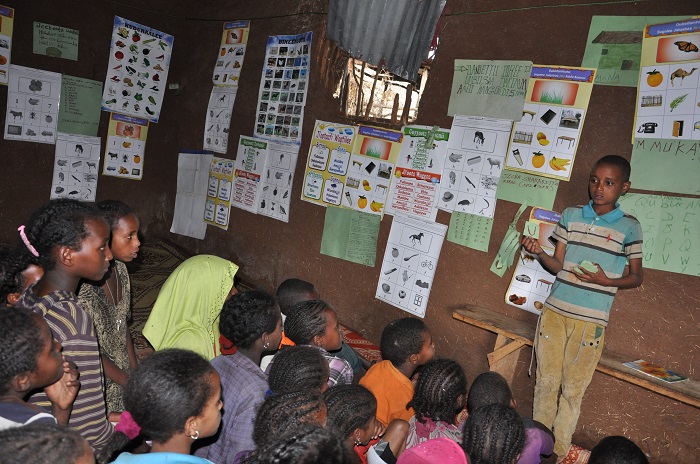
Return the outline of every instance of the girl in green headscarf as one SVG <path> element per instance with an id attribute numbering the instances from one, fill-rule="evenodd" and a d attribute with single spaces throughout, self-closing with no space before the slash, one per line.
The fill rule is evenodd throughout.
<path id="1" fill-rule="evenodd" d="M 233 284 L 234 276 L 239 267 L 235 264 L 220 257 L 209 255 L 199 255 L 188 259 L 178 266 L 166 281 L 161 290 L 143 330 L 143 334 L 157 351 L 169 348 L 179 348 L 191 350 L 210 360 L 220 354 L 219 335 L 219 316 L 224 303 L 234 289 Z"/>

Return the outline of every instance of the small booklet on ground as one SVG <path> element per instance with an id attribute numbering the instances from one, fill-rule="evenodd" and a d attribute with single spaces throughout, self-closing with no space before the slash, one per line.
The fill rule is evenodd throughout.
<path id="1" fill-rule="evenodd" d="M 688 378 L 665 368 L 643 360 L 638 360 L 624 363 L 624 365 L 665 382 L 669 383 L 673 383 L 686 380 Z"/>

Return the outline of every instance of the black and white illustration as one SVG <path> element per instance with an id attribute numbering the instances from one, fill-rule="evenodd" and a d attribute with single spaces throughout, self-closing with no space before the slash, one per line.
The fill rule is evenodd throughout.
<path id="1" fill-rule="evenodd" d="M 56 140 L 57 124 L 61 87 L 61 74 L 10 64 L 7 103 L 7 114 L 5 120 L 5 140 L 22 140 L 50 144 L 54 144 Z"/>
<path id="2" fill-rule="evenodd" d="M 289 222 L 290 207 L 294 175 L 298 154 L 298 146 L 269 142 L 268 147 L 268 153 L 265 166 L 265 172 L 261 180 L 262 190 L 261 199 L 258 206 L 258 214 L 269 216 L 284 222 Z"/>
<path id="3" fill-rule="evenodd" d="M 212 90 L 208 104 L 205 125 L 203 145 L 203 149 L 213 151 L 217 153 L 223 154 L 227 153 L 231 118 L 237 90 L 237 87 L 225 87 L 215 86 Z"/>
<path id="4" fill-rule="evenodd" d="M 50 199 L 68 198 L 91 202 L 95 201 L 99 171 L 101 139 L 99 137 L 81 136 L 62 133 L 57 134 L 53 177 L 51 188 Z"/>

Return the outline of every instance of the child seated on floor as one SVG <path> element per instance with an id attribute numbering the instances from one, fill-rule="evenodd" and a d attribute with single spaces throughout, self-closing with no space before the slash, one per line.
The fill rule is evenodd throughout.
<path id="1" fill-rule="evenodd" d="M 268 379 L 270 393 L 279 395 L 299 391 L 303 391 L 319 395 L 328 389 L 329 365 L 320 351 L 310 346 L 284 346 L 275 356 L 276 362 L 271 364 Z"/>
<path id="2" fill-rule="evenodd" d="M 498 404 L 492 404 L 479 408 L 470 414 L 465 424 L 463 441 L 462 445 L 463 449 L 468 456 L 471 464 L 515 464 L 525 442 L 525 433 L 521 418 L 511 407 Z"/>
<path id="3" fill-rule="evenodd" d="M 466 404 L 467 388 L 467 378 L 461 366 L 453 360 L 445 359 L 437 359 L 429 362 L 422 368 L 421 373 L 416 383 L 413 399 L 409 404 L 415 411 L 415 415 L 409 420 L 409 433 L 406 442 L 406 449 L 428 440 L 441 437 L 449 438 L 458 443 L 462 443 L 462 429 L 456 425 L 456 417 Z"/>
<path id="4" fill-rule="evenodd" d="M 14 307 L 24 290 L 37 281 L 43 276 L 44 272 L 43 268 L 35 264 L 26 265 L 26 261 L 22 259 L 16 259 L 14 253 L 9 250 L 0 253 L 0 306 L 5 306 Z"/>
<path id="5" fill-rule="evenodd" d="M 292 429 L 284 432 L 281 436 L 275 437 L 264 447 L 256 450 L 249 458 L 243 461 L 247 464 L 316 464 L 320 463 L 327 464 L 350 464 L 350 460 L 344 449 L 342 441 L 336 434 L 316 424 L 302 424 Z"/>
<path id="6" fill-rule="evenodd" d="M 381 354 L 384 360 L 372 366 L 359 383 L 371 391 L 377 400 L 377 418 L 385 427 L 394 419 L 402 419 L 408 421 L 415 415 L 415 410 L 407 405 L 413 399 L 414 387 L 411 381 L 411 377 L 419 366 L 423 365 L 432 359 L 435 353 L 435 347 L 428 327 L 421 319 L 408 317 L 392 321 L 383 329 L 380 345 Z"/>
<path id="7" fill-rule="evenodd" d="M 9 461 L 0 460 L 4 462 L 42 464 L 95 464 L 95 459 L 93 451 L 84 437 L 74 429 L 52 423 L 34 422 L 23 427 L 17 427 L 0 431 L 0 456 L 7 457 Z"/>
<path id="8" fill-rule="evenodd" d="M 650 464 L 643 451 L 632 441 L 622 436 L 609 436 L 602 439 L 593 449 L 588 460 L 588 464 Z"/>
<path id="9" fill-rule="evenodd" d="M 467 402 L 467 410 L 470 415 L 479 408 L 493 404 L 500 404 L 514 409 L 517 405 L 506 380 L 498 372 L 484 372 L 475 379 L 469 391 Z M 549 456 L 553 452 L 554 436 L 544 425 L 529 418 L 522 418 L 526 436 L 526 443 L 518 459 L 518 464 L 535 464 L 541 462 L 541 455 Z"/>

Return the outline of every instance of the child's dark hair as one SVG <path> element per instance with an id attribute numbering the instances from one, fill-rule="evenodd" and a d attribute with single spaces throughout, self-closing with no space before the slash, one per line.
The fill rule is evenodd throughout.
<path id="1" fill-rule="evenodd" d="M 253 430 L 253 439 L 257 448 L 265 446 L 272 438 L 280 435 L 290 429 L 294 428 L 303 423 L 316 423 L 318 416 L 326 407 L 320 395 L 300 391 L 279 395 L 268 396 L 258 409 Z"/>
<path id="2" fill-rule="evenodd" d="M 329 375 L 329 365 L 319 349 L 309 346 L 300 345 L 283 347 L 275 356 L 270 368 L 268 380 L 270 390 L 276 394 L 283 394 L 298 391 L 305 391 L 320 394 L 323 387 L 327 383 Z"/>
<path id="3" fill-rule="evenodd" d="M 7 298 L 9 294 L 18 293 L 22 289 L 24 282 L 24 278 L 21 273 L 26 269 L 28 264 L 26 256 L 24 256 L 24 251 L 21 255 L 11 250 L 2 250 L 0 253 L 0 306 L 6 306 L 10 304 Z"/>
<path id="4" fill-rule="evenodd" d="M 377 407 L 377 401 L 373 394 L 365 387 L 358 385 L 341 385 L 329 389 L 323 394 L 323 398 L 327 406 L 327 426 L 336 432 L 344 439 L 348 438 L 354 430 L 365 426 L 370 419 L 376 415 Z"/>
<path id="5" fill-rule="evenodd" d="M 628 182 L 630 177 L 631 171 L 631 167 L 629 161 L 622 157 L 617 155 L 608 155 L 601 158 L 593 165 L 592 170 L 601 165 L 607 165 L 616 167 L 620 170 L 622 177 L 623 182 Z"/>
<path id="6" fill-rule="evenodd" d="M 329 304 L 321 300 L 309 300 L 298 303 L 288 310 L 284 325 L 285 335 L 297 345 L 311 344 L 315 336 L 321 336 L 325 333 L 327 321 L 326 308 L 333 309 Z"/>
<path id="7" fill-rule="evenodd" d="M 391 361 L 392 364 L 397 367 L 405 363 L 412 354 L 416 354 L 420 352 L 424 343 L 424 335 L 428 330 L 428 326 L 420 319 L 411 317 L 407 317 L 391 321 L 384 329 L 381 336 L 380 347 L 382 359 Z"/>
<path id="8" fill-rule="evenodd" d="M 352 462 L 344 446 L 342 439 L 333 432 L 315 424 L 301 424 L 273 439 L 266 446 L 259 448 L 248 458 L 244 462 L 248 464 L 348 464 Z"/>
<path id="9" fill-rule="evenodd" d="M 0 457 L 0 462 L 18 462 L 38 464 L 49 464 L 58 463 L 73 464 L 84 455 L 88 447 L 86 441 L 77 431 L 57 424 L 45 423 L 31 423 L 24 426 L 7 429 L 0 431 Z"/>
<path id="10" fill-rule="evenodd" d="M 103 216 L 110 226 L 110 230 L 116 229 L 120 219 L 130 214 L 135 214 L 135 211 L 128 205 L 118 200 L 105 200 L 96 204 L 97 208 L 102 212 Z"/>
<path id="11" fill-rule="evenodd" d="M 246 349 L 252 346 L 255 341 L 265 333 L 273 333 L 281 317 L 280 312 L 274 297 L 263 291 L 251 290 L 234 295 L 224 303 L 219 324 L 220 332 L 236 346 Z M 270 347 L 274 350 L 278 347 Z"/>
<path id="12" fill-rule="evenodd" d="M 465 397 L 467 390 L 467 378 L 461 366 L 453 360 L 445 359 L 437 359 L 429 362 L 423 367 L 417 381 L 413 398 L 408 406 L 415 408 L 415 418 L 423 424 L 426 418 L 430 418 L 434 421 L 443 421 L 454 425 L 457 409 L 463 405 L 456 404 L 460 396 Z"/>
<path id="13" fill-rule="evenodd" d="M 590 464 L 650 464 L 643 451 L 632 441 L 622 436 L 610 436 L 602 439 L 592 450 L 588 462 Z"/>
<path id="14" fill-rule="evenodd" d="M 470 414 L 477 409 L 481 407 L 493 404 L 500 404 L 504 406 L 510 406 L 512 399 L 512 393 L 506 380 L 500 373 L 488 371 L 481 374 L 475 378 L 469 390 L 467 401 L 467 410 Z"/>
<path id="15" fill-rule="evenodd" d="M 510 407 L 498 404 L 493 404 L 478 409 L 469 415 L 464 427 L 462 447 L 468 456 L 470 464 L 494 464 L 513 463 L 521 452 L 525 441 L 525 433 L 522 418 Z"/>
<path id="16" fill-rule="evenodd" d="M 276 295 L 281 311 L 286 315 L 287 311 L 297 303 L 308 300 L 310 295 L 316 295 L 317 291 L 312 283 L 296 278 L 289 278 L 282 282 L 277 289 Z"/>
<path id="17" fill-rule="evenodd" d="M 0 308 L 0 395 L 8 391 L 9 383 L 13 377 L 21 373 L 34 371 L 37 366 L 37 358 L 43 348 L 39 342 L 41 335 L 40 329 L 33 317 L 31 311 L 17 308 Z"/>

